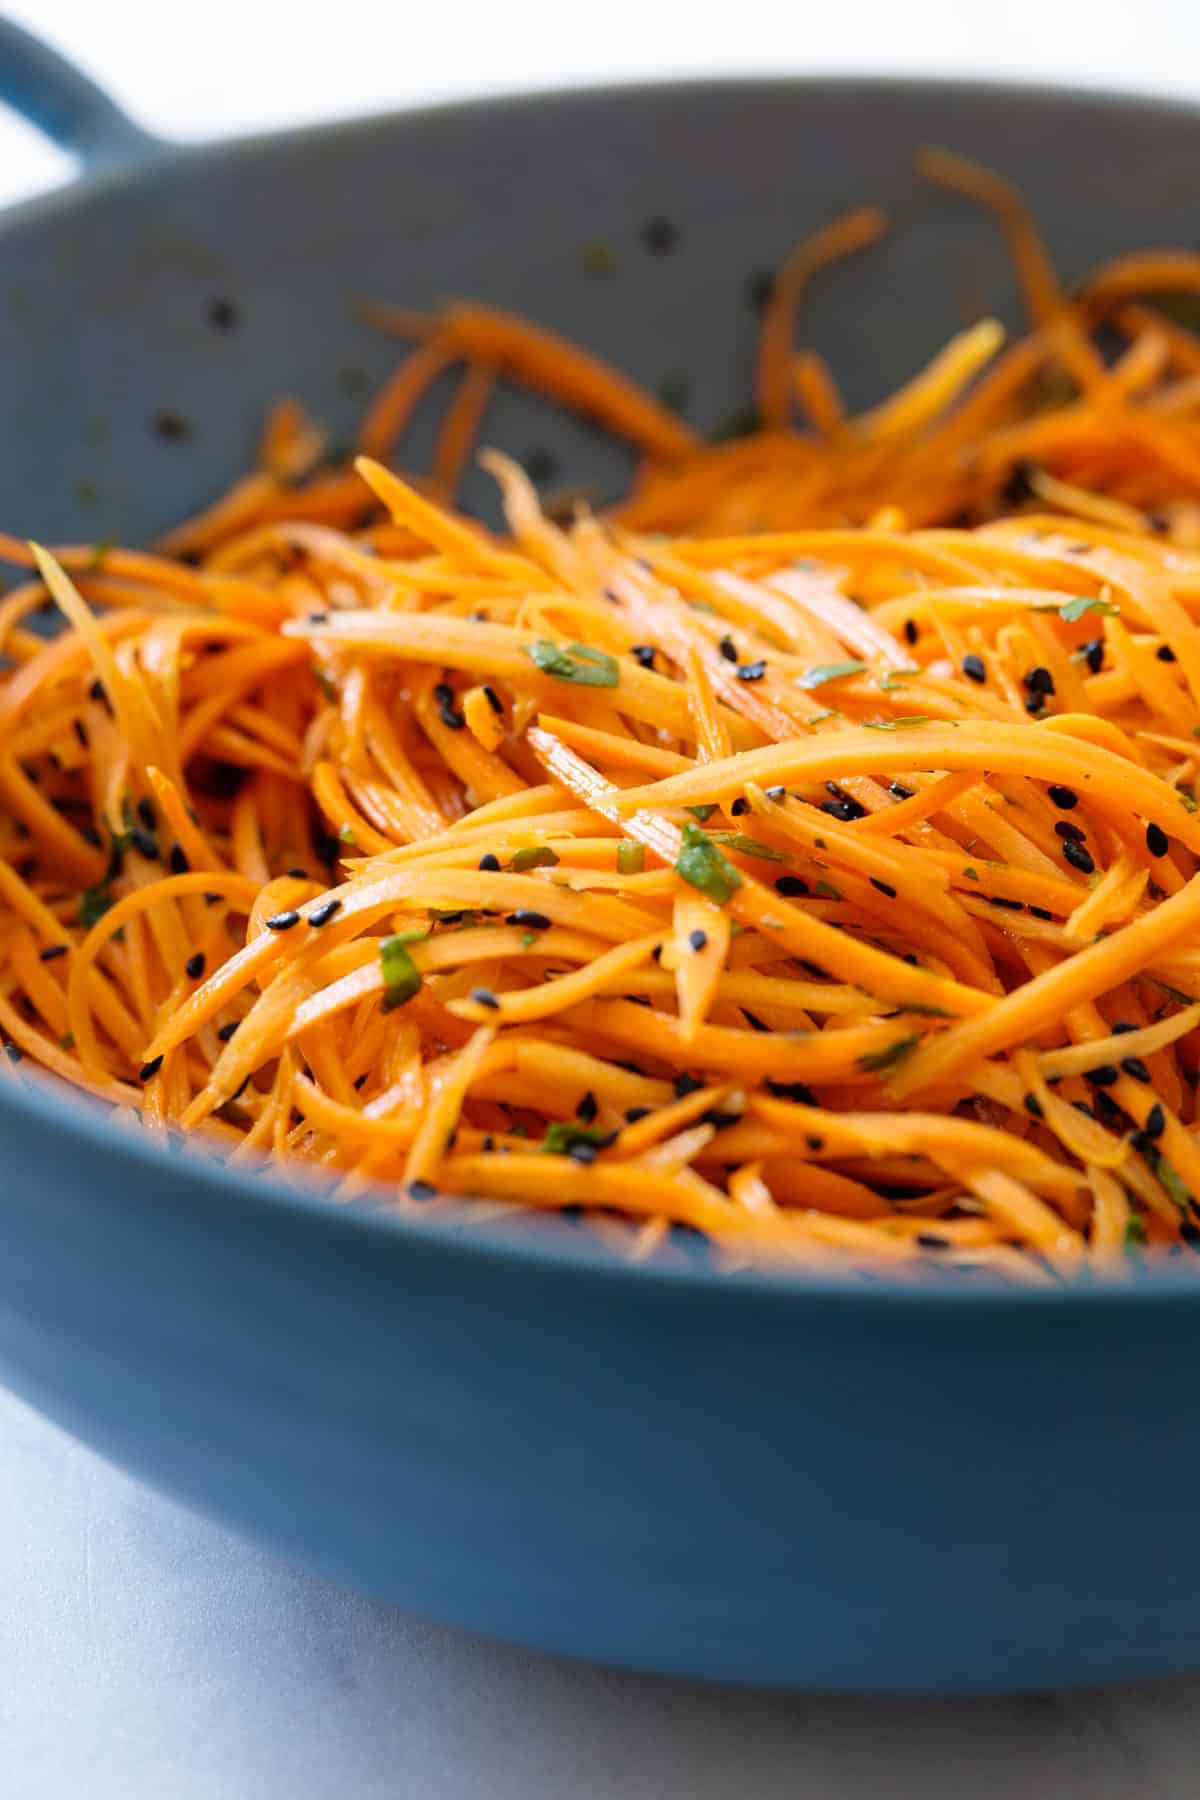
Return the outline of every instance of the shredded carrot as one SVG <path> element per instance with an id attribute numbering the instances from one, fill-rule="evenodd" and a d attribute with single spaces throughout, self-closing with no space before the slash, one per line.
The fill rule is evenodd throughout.
<path id="1" fill-rule="evenodd" d="M 633 1259 L 676 1254 L 677 1226 L 716 1244 L 729 1267 L 762 1260 L 914 1281 L 939 1267 L 1018 1283 L 1128 1274 L 1139 1257 L 1192 1256 L 1200 1239 L 1200 462 L 1200 336 L 1159 308 L 1200 291 L 1200 254 L 1173 249 L 1122 255 L 1068 293 L 1019 197 L 1001 178 L 943 151 L 921 152 L 921 174 L 994 212 L 1007 235 L 1033 329 L 1008 347 L 991 319 L 964 330 L 894 394 L 855 417 L 821 355 L 794 342 L 799 301 L 819 270 L 881 236 L 884 217 L 868 206 L 809 236 L 782 266 L 766 303 L 757 363 L 761 430 L 711 445 L 632 380 L 537 324 L 460 301 L 427 318 L 378 308 L 376 322 L 418 342 L 366 410 L 353 463 L 337 460 L 296 401 L 272 409 L 255 468 L 149 552 L 94 545 L 45 548 L 0 536 L 0 557 L 31 572 L 0 607 L 0 1022 L 8 1080 L 40 1068 L 140 1120 L 154 1137 L 192 1129 L 244 1164 L 309 1164 L 343 1201 L 574 1212 Z M 633 493 L 605 514 L 542 508 L 533 480 L 508 458 L 483 451 L 508 521 L 502 536 L 452 508 L 497 382 L 527 387 L 616 435 L 644 458 Z M 385 468 L 444 372 L 448 394 L 429 470 Z M 50 642 L 25 623 L 49 599 L 66 623 Z"/>

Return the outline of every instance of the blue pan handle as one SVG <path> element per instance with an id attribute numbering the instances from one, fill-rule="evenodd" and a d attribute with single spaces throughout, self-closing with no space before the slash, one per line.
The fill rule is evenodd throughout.
<path id="1" fill-rule="evenodd" d="M 161 148 L 161 141 L 135 123 L 103 91 L 64 57 L 10 20 L 0 17 L 0 98 L 88 169 L 144 160 Z"/>

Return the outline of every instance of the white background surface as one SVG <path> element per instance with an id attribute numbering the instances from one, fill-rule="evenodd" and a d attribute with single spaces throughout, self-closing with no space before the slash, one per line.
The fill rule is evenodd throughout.
<path id="1" fill-rule="evenodd" d="M 568 1667 L 424 1626 L 312 1580 L 145 1492 L 0 1395 L 0 1794 L 18 1800 L 436 1800 L 960 1800 L 1193 1800 L 1200 1788 L 1200 1683 L 1069 1698 L 922 1704 L 836 1702 L 727 1694 Z M 135 0 L 55 0 L 9 10 L 82 64 L 148 127 L 166 136 L 203 137 L 483 91 L 679 72 L 920 69 L 1200 93 L 1200 7 L 1195 0 L 910 0 L 662 5 L 616 0 L 585 8 L 515 0 L 412 6 L 353 0 L 323 6 L 220 0 L 180 8 Z M 0 203 L 64 178 L 68 165 L 23 127 L 0 118 Z"/>

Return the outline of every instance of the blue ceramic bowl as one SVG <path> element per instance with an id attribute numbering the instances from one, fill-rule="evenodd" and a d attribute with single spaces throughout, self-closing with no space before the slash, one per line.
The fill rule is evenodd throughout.
<path id="1" fill-rule="evenodd" d="M 431 1615 L 529 1643 L 632 1667 L 829 1690 L 1001 1690 L 1178 1671 L 1200 1664 L 1200 1586 L 1193 1532 L 1200 1473 L 1200 1290 L 1175 1270 L 1119 1291 L 917 1290 L 720 1274 L 685 1259 L 622 1267 L 571 1228 L 399 1222 L 184 1152 L 168 1158 L 86 1106 L 26 1079 L 0 1084 L 0 1368 L 12 1386 L 123 1464 L 343 1579 Z M 750 287 L 804 229 L 867 197 L 894 211 L 897 234 L 869 263 L 832 274 L 814 300 L 811 328 L 857 402 L 877 396 L 944 340 L 983 293 L 1011 311 L 1011 277 L 988 222 L 911 182 L 914 146 L 940 140 L 1007 171 L 1030 192 L 1069 277 L 1105 252 L 1194 238 L 1200 111 L 1138 100 L 1027 89 L 849 80 L 663 86 L 491 102 L 188 151 L 156 145 L 60 61 L 8 26 L 0 28 L 0 92 L 95 166 L 85 183 L 8 214 L 0 227 L 0 365 L 5 369 L 3 525 L 47 537 L 145 537 L 207 498 L 246 461 L 266 401 L 291 390 L 342 431 L 393 352 L 355 316 L 359 295 L 424 306 L 449 293 L 478 294 L 572 332 L 651 383 L 686 380 L 696 422 L 711 425 L 746 396 L 754 326 Z M 618 484 L 621 457 L 529 401 L 508 399 L 493 434 L 514 449 L 550 448 L 568 478 Z M 188 420 L 189 436 L 165 442 L 150 426 L 163 408 Z M 643 232 L 652 217 L 672 223 L 674 247 L 653 251 Z M 583 240 L 606 244 L 611 271 L 597 275 Z"/>

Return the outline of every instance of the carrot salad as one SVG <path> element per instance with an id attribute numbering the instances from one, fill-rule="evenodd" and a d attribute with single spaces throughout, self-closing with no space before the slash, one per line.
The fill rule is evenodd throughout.
<path id="1" fill-rule="evenodd" d="M 1014 343 L 989 319 L 971 326 L 889 400 L 849 417 L 831 369 L 799 340 L 803 292 L 831 259 L 869 249 L 886 222 L 864 208 L 803 243 L 777 273 L 762 318 L 755 431 L 715 445 L 622 375 L 534 324 L 470 303 L 428 317 L 378 310 L 410 347 L 364 417 L 353 461 L 330 463 L 321 433 L 293 401 L 271 412 L 257 467 L 153 550 L 0 542 L 0 557 L 27 572 L 0 603 L 0 1073 L 21 1082 L 36 1064 L 160 1139 L 193 1132 L 235 1163 L 307 1162 L 340 1199 L 428 1211 L 469 1195 L 487 1212 L 557 1210 L 641 1258 L 679 1231 L 704 1235 L 722 1260 L 923 1275 L 950 1268 L 1045 1284 L 1086 1266 L 1113 1276 L 1200 1245 L 1200 812 L 1200 341 L 1173 300 L 1200 293 L 1200 255 L 1164 249 L 1119 258 L 1067 295 L 1018 199 L 1000 179 L 939 150 L 920 158 L 928 178 L 992 209 L 1010 240 L 1031 323 Z M 507 532 L 493 535 L 453 504 L 498 381 L 537 389 L 631 444 L 642 460 L 631 493 L 610 511 L 557 507 L 504 455 L 481 453 L 502 494 Z M 455 381 L 430 470 L 395 474 L 413 409 L 448 371 Z M 49 602 L 66 624 L 53 638 L 31 627 Z"/>

